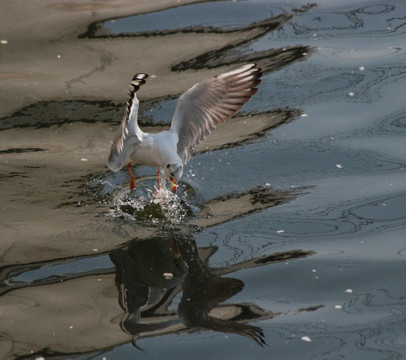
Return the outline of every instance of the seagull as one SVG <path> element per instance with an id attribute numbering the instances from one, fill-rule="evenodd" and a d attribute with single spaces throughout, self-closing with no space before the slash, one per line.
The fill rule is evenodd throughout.
<path id="1" fill-rule="evenodd" d="M 131 168 L 131 164 L 158 167 L 158 189 L 160 189 L 159 175 L 160 169 L 164 171 L 166 178 L 170 179 L 172 191 L 176 192 L 178 183 L 182 176 L 184 167 L 190 159 L 193 149 L 202 141 L 220 124 L 225 122 L 237 112 L 258 90 L 256 86 L 261 83 L 262 69 L 255 64 L 246 64 L 210 78 L 194 85 L 179 97 L 171 124 L 170 129 L 156 133 L 143 132 L 138 125 L 138 112 L 139 102 L 136 93 L 146 82 L 149 75 L 142 73 L 136 73 L 130 83 L 124 117 L 112 143 L 107 167 L 113 172 L 117 172 L 126 164 L 131 177 L 130 184 L 130 190 L 135 189 L 135 181 Z"/>

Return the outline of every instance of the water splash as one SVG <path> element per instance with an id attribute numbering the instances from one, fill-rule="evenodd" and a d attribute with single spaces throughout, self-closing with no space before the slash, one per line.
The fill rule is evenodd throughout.
<path id="1" fill-rule="evenodd" d="M 93 189 L 100 197 L 100 201 L 109 209 L 106 213 L 107 216 L 122 219 L 133 222 L 167 225 L 176 225 L 181 223 L 185 217 L 192 217 L 201 210 L 199 204 L 194 204 L 198 199 L 197 193 L 193 187 L 185 183 L 180 183 L 178 194 L 172 193 L 166 185 L 165 179 L 161 176 L 161 188 L 157 189 L 156 182 L 156 178 L 148 177 L 137 179 L 137 188 L 134 190 L 129 190 L 127 181 L 113 175 L 110 175 L 104 178 L 94 179 L 88 183 L 89 187 Z"/>
<path id="2" fill-rule="evenodd" d="M 114 217 L 118 217 L 133 221 L 151 222 L 155 224 L 162 223 L 168 223 L 174 225 L 179 224 L 188 213 L 186 204 L 175 194 L 174 194 L 164 187 L 159 190 L 146 190 L 146 194 L 142 194 L 122 189 L 115 193 L 110 205 L 110 214 Z"/>

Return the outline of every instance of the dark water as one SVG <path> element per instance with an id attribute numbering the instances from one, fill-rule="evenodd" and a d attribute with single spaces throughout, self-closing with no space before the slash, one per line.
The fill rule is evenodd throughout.
<path id="1" fill-rule="evenodd" d="M 231 32 L 253 27 L 260 30 L 228 47 L 208 52 L 173 65 L 173 70 L 199 69 L 256 60 L 266 71 L 259 91 L 242 111 L 252 116 L 285 109 L 292 111 L 272 129 L 223 149 L 199 153 L 192 158 L 185 172 L 178 199 L 166 193 L 159 200 L 155 196 L 155 180 L 152 169 L 139 168 L 137 194 L 127 192 L 128 177 L 125 170 L 114 176 L 107 171 L 87 180 L 85 192 L 103 205 L 97 215 L 113 223 L 117 232 L 128 223 L 153 230 L 146 240 L 141 236 L 106 253 L 7 267 L 3 268 L 1 294 L 6 295 L 30 287 L 39 292 L 48 285 L 94 278 L 109 282 L 109 288 L 89 295 L 92 303 L 75 305 L 102 313 L 90 327 L 93 339 L 104 325 L 105 301 L 110 301 L 118 310 L 108 332 L 103 329 L 99 345 L 80 351 L 67 348 L 58 353 L 49 346 L 20 358 L 103 359 L 193 358 L 199 359 L 406 359 L 406 235 L 406 111 L 405 2 L 330 2 L 309 5 L 263 1 L 231 2 L 226 1 L 183 6 L 164 11 L 94 24 L 89 28 L 93 36 L 144 36 L 181 32 Z M 164 124 L 169 122 L 176 101 L 170 98 L 144 104 L 141 113 L 146 124 Z M 113 105 L 104 104 L 103 110 L 110 115 L 118 111 Z M 24 114 L 16 114 L 16 124 L 24 124 Z M 87 108 L 90 115 L 99 107 L 94 104 Z M 57 287 L 50 296 L 58 297 Z"/>

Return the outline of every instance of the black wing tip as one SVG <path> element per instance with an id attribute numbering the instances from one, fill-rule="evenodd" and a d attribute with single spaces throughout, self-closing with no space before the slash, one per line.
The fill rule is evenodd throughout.
<path id="1" fill-rule="evenodd" d="M 239 68 L 243 69 L 244 67 L 248 66 L 250 67 L 246 69 L 242 72 L 250 72 L 254 73 L 255 72 L 258 76 L 262 76 L 263 72 L 262 73 L 262 68 L 256 63 L 248 63 L 248 64 L 237 66 L 239 67 L 234 68 L 235 70 Z"/>
<path id="2" fill-rule="evenodd" d="M 142 73 L 138 73 L 134 75 L 130 83 L 129 90 L 129 98 L 133 99 L 134 93 L 138 91 L 140 87 L 146 83 L 146 79 L 150 76 L 148 74 Z"/>
<path id="3" fill-rule="evenodd" d="M 262 80 L 260 79 L 263 75 L 263 72 L 261 67 L 257 66 L 259 65 L 255 63 L 256 64 L 253 64 L 250 70 L 251 70 L 255 71 L 255 75 L 256 77 L 259 81 L 258 85 Z"/>
<path id="4" fill-rule="evenodd" d="M 149 76 L 148 74 L 142 73 L 137 73 L 133 76 L 132 81 L 136 80 L 145 81 Z"/>
<path id="5" fill-rule="evenodd" d="M 254 64 L 253 64 L 250 70 L 254 71 L 253 72 L 252 74 L 255 76 L 255 80 L 253 84 L 252 85 L 251 91 L 252 91 L 251 95 L 253 95 L 259 91 L 259 89 L 255 87 L 262 83 L 262 79 L 263 73 L 261 66 L 260 68 L 256 63 Z"/>
<path id="6" fill-rule="evenodd" d="M 252 96 L 258 92 L 260 90 L 257 88 L 252 88 L 250 94 L 250 96 Z"/>
<path id="7" fill-rule="evenodd" d="M 131 90 L 135 91 L 134 92 L 139 90 L 140 87 L 146 83 L 146 79 L 150 76 L 147 74 L 142 73 L 138 73 L 134 75 L 130 83 L 130 91 Z M 133 88 L 132 90 L 131 88 L 132 86 Z"/>
<path id="8" fill-rule="evenodd" d="M 236 76 L 244 75 L 245 76 L 254 76 L 255 80 L 253 87 L 254 87 L 261 83 L 261 77 L 263 76 L 263 72 L 261 67 L 259 67 L 257 63 L 253 63 L 249 64 L 246 64 L 235 67 L 231 69 L 227 72 L 224 75 L 224 76 L 232 78 Z"/>

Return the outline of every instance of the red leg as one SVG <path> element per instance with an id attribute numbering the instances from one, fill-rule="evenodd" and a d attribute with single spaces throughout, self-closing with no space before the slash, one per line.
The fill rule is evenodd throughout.
<path id="1" fill-rule="evenodd" d="M 135 181 L 131 168 L 132 161 L 131 163 L 130 161 L 127 165 L 128 170 L 130 174 L 130 190 L 132 190 L 136 188 Z"/>
<path id="2" fill-rule="evenodd" d="M 158 186 L 158 190 L 162 189 L 161 188 L 160 175 L 160 169 L 159 167 L 157 172 Z"/>

